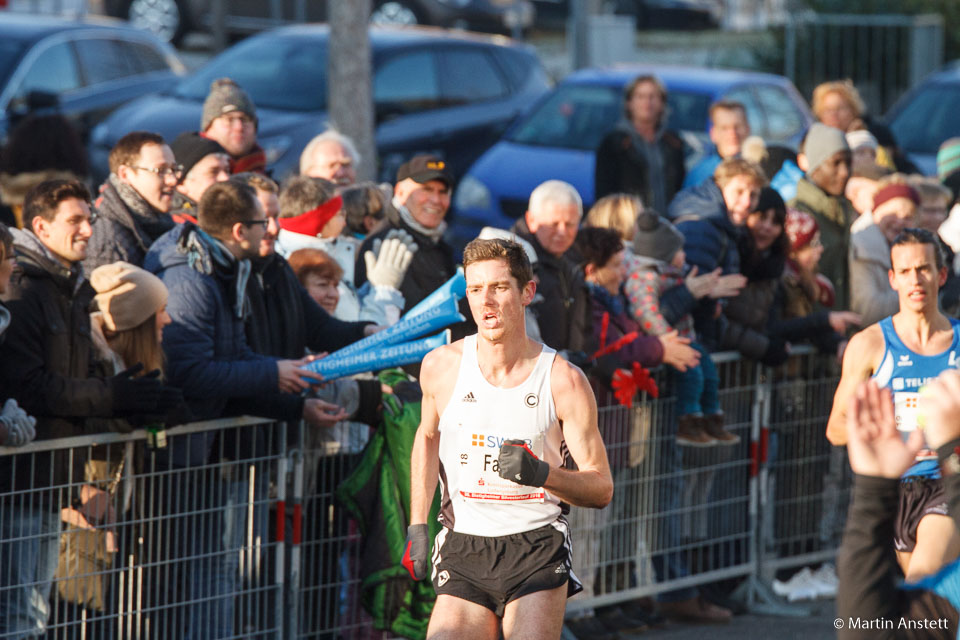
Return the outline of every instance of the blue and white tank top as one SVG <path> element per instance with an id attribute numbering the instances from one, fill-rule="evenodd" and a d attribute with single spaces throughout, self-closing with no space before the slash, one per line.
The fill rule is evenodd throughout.
<path id="1" fill-rule="evenodd" d="M 954 336 L 950 346 L 940 354 L 928 355 L 918 354 L 908 348 L 898 336 L 890 316 L 879 322 L 884 339 L 885 349 L 881 364 L 872 376 L 879 386 L 890 388 L 893 395 L 898 429 L 906 436 L 917 427 L 919 395 L 919 390 L 945 370 L 958 367 L 958 353 L 960 349 L 960 321 L 950 318 Z M 903 477 L 919 476 L 937 478 L 940 474 L 936 456 L 918 456 L 916 463 L 907 470 Z"/>

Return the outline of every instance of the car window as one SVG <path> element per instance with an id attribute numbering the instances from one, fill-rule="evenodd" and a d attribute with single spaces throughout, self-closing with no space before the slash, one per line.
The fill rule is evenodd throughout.
<path id="1" fill-rule="evenodd" d="M 264 37 L 255 37 L 239 43 L 181 82 L 174 91 L 174 95 L 198 101 L 205 99 L 214 80 L 225 77 L 231 78 L 245 90 L 258 108 L 270 108 L 298 111 L 311 111 L 323 109 L 326 105 L 326 86 L 327 48 L 319 43 L 303 39 Z"/>
<path id="2" fill-rule="evenodd" d="M 75 41 L 77 55 L 86 85 L 94 85 L 120 79 L 136 73 L 136 69 L 132 65 L 132 61 L 118 45 L 117 41 L 101 38 L 83 39 Z"/>
<path id="3" fill-rule="evenodd" d="M 765 138 L 769 141 L 784 141 L 790 139 L 804 128 L 805 120 L 796 106 L 784 90 L 778 87 L 769 85 L 758 85 L 754 88 L 766 116 L 767 132 Z"/>
<path id="4" fill-rule="evenodd" d="M 63 93 L 76 89 L 80 86 L 80 81 L 75 58 L 69 43 L 61 42 L 47 48 L 31 63 L 15 93 L 16 97 L 22 98 L 32 91 L 42 91 L 57 94 Z"/>
<path id="5" fill-rule="evenodd" d="M 739 102 L 746 108 L 748 121 L 752 134 L 760 136 L 766 139 L 768 136 L 768 132 L 761 108 L 749 86 L 742 86 L 734 89 L 725 95 L 722 99 Z"/>
<path id="6" fill-rule="evenodd" d="M 170 68 L 165 57 L 161 53 L 145 43 L 137 42 L 121 41 L 120 44 L 124 51 L 124 55 L 129 57 L 136 66 L 139 73 L 146 73 L 158 71 L 168 71 Z"/>
<path id="7" fill-rule="evenodd" d="M 0 39 L 0 93 L 11 73 L 12 73 L 18 64 L 26 47 L 22 42 L 10 39 L 8 40 Z"/>
<path id="8" fill-rule="evenodd" d="M 375 72 L 373 80 L 373 98 L 377 107 L 386 106 L 399 108 L 406 112 L 425 110 L 438 107 L 441 102 L 435 56 L 431 51 L 419 51 L 410 53 L 404 53 L 385 60 Z"/>
<path id="9" fill-rule="evenodd" d="M 623 102 L 621 89 L 617 87 L 580 85 L 569 85 L 558 88 L 553 95 L 531 113 L 509 134 L 512 141 L 525 144 L 562 147 L 572 149 L 593 150 L 597 148 L 604 135 L 610 131 L 623 116 Z M 711 96 L 695 93 L 675 91 L 668 94 L 669 121 L 668 127 L 677 131 L 704 132 Z"/>
<path id="10" fill-rule="evenodd" d="M 937 84 L 931 84 L 919 90 L 895 116 L 889 126 L 899 146 L 907 152 L 936 154 L 941 143 L 950 138 L 960 135 L 960 118 L 956 117 L 960 109 L 960 86 Z"/>
<path id="11" fill-rule="evenodd" d="M 481 50 L 453 49 L 441 53 L 439 57 L 441 92 L 445 104 L 455 105 L 491 100 L 507 95 L 507 87 L 504 80 L 494 66 L 493 60 Z"/>

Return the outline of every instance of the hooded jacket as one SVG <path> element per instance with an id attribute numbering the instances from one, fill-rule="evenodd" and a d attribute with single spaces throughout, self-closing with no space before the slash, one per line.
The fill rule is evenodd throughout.
<path id="1" fill-rule="evenodd" d="M 92 376 L 94 359 L 89 312 L 95 293 L 83 276 L 79 264 L 67 269 L 31 232 L 10 229 L 14 236 L 14 249 L 24 273 L 18 284 L 12 283 L 4 301 L 12 317 L 0 348 L 0 386 L 30 414 L 37 418 L 37 441 L 76 436 L 87 433 L 86 417 L 109 417 L 113 412 L 113 395 L 107 380 Z M 61 485 L 74 481 L 81 481 L 86 451 L 75 449 L 42 454 L 0 457 L 0 492 Z M 48 503 L 46 507 L 56 511 L 60 507 L 59 503 Z M 51 499 L 39 491 L 35 496 L 37 500 Z M 15 466 L 20 471 L 14 476 L 12 470 Z"/>
<path id="2" fill-rule="evenodd" d="M 740 273 L 740 265 L 737 244 L 740 232 L 730 220 L 721 189 L 712 179 L 699 185 L 680 192 L 669 207 L 668 216 L 685 236 L 684 247 L 687 264 L 698 267 L 700 274 L 710 273 L 719 266 L 724 275 Z M 710 351 L 718 349 L 726 328 L 725 318 L 715 318 L 716 301 L 705 297 L 699 303 L 693 313 L 696 330 L 699 340 Z"/>

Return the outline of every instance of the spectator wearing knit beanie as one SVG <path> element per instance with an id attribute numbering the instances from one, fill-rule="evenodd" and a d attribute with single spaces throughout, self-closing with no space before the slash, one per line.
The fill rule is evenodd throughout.
<path id="1" fill-rule="evenodd" d="M 230 173 L 230 157 L 224 148 L 216 141 L 194 132 L 183 132 L 170 144 L 176 160 L 183 168 L 172 203 L 171 214 L 176 222 L 180 223 L 189 220 L 195 222 L 197 204 L 207 188 L 216 182 L 228 180 Z"/>
<path id="2" fill-rule="evenodd" d="M 850 244 L 850 227 L 857 216 L 853 206 L 844 194 L 851 172 L 851 153 L 844 133 L 838 129 L 819 123 L 811 126 L 803 143 L 802 152 L 798 157 L 798 163 L 805 172 L 805 177 L 798 182 L 796 195 L 787 205 L 812 215 L 818 224 L 824 249 L 819 268 L 835 285 L 838 307 L 847 308 L 849 298 L 849 266 L 847 257 Z"/>
<path id="3" fill-rule="evenodd" d="M 221 78 L 212 82 L 210 91 L 203 105 L 200 130 L 202 135 L 219 143 L 232 158 L 231 168 L 232 174 L 247 171 L 265 172 L 266 157 L 263 151 L 257 144 L 256 137 L 258 126 L 258 120 L 254 103 L 248 94 L 230 78 Z"/>

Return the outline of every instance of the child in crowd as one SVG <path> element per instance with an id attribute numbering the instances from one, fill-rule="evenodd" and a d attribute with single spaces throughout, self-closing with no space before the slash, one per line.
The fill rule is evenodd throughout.
<path id="1" fill-rule="evenodd" d="M 683 371 L 676 370 L 678 414 L 677 444 L 688 446 L 734 445 L 741 439 L 724 428 L 724 415 L 719 405 L 718 378 L 715 366 L 709 354 L 695 339 L 692 315 L 687 314 L 669 321 L 661 312 L 660 299 L 673 288 L 683 286 L 686 272 L 685 254 L 683 250 L 684 236 L 671 223 L 652 211 L 644 211 L 637 216 L 637 231 L 633 240 L 633 252 L 636 258 L 636 270 L 631 274 L 626 287 L 631 312 L 646 333 L 658 336 L 676 329 L 680 335 L 691 339 L 691 344 L 701 355 L 700 364 Z"/>

